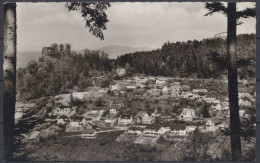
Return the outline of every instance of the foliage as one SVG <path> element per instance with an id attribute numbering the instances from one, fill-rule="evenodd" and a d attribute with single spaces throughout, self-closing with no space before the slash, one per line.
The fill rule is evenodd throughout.
<path id="1" fill-rule="evenodd" d="M 205 4 L 205 8 L 208 9 L 209 12 L 206 14 L 204 15 L 207 16 L 212 15 L 214 13 L 221 13 L 225 15 L 227 15 L 227 8 L 223 3 L 219 2 L 206 2 Z M 246 8 L 245 10 L 237 11 L 236 13 L 238 24 L 239 25 L 243 23 L 242 21 L 239 22 L 240 19 L 246 19 L 251 17 L 255 17 L 256 15 L 256 8 Z"/>
<path id="2" fill-rule="evenodd" d="M 192 76 L 199 78 L 219 78 L 221 74 L 226 73 L 226 62 L 227 58 L 226 45 L 226 39 L 218 37 L 208 39 L 204 39 L 201 41 L 196 40 L 184 42 L 176 42 L 174 43 L 168 42 L 163 45 L 161 49 L 149 51 L 138 52 L 126 54 L 118 57 L 115 62 L 116 66 L 122 67 L 126 65 L 134 69 L 136 73 L 142 73 L 142 74 L 158 76 L 158 75 L 165 76 L 188 77 Z M 242 34 L 237 37 L 237 46 L 238 64 L 239 68 L 238 70 L 239 76 L 248 77 L 253 77 L 255 73 L 255 34 Z"/>
<path id="3" fill-rule="evenodd" d="M 66 3 L 66 7 L 67 7 L 69 11 L 79 11 L 86 22 L 86 24 L 85 26 L 89 28 L 89 32 L 95 36 L 96 37 L 102 39 L 100 40 L 104 40 L 104 36 L 102 31 L 107 29 L 106 27 L 107 21 L 108 23 L 107 15 L 105 12 L 110 6 L 110 4 L 105 2 L 87 2 L 89 3 L 83 2 L 75 2 L 71 3 Z"/>
<path id="4" fill-rule="evenodd" d="M 156 147 L 141 145 L 132 143 L 128 143 L 127 145 L 126 143 L 126 147 L 123 152 L 123 157 L 124 161 L 155 161 L 159 159 L 155 157 L 158 156 L 157 148 Z"/>
<path id="5" fill-rule="evenodd" d="M 206 161 L 210 159 L 211 157 L 209 153 L 210 145 L 211 145 L 213 141 L 213 137 L 207 133 L 201 133 L 197 128 L 192 134 L 188 136 L 186 142 L 184 143 L 183 144 L 181 151 L 180 159 L 183 161 Z"/>
<path id="6" fill-rule="evenodd" d="M 43 56 L 37 61 L 31 61 L 27 67 L 18 69 L 17 74 L 17 92 L 23 101 L 24 100 L 34 99 L 45 96 L 52 96 L 58 94 L 67 92 L 71 90 L 81 91 L 87 87 L 92 85 L 93 81 L 92 77 L 99 76 L 104 72 L 107 74 L 111 71 L 111 64 L 108 58 L 107 54 L 97 51 L 84 50 L 84 56 L 80 54 L 74 53 L 71 55 L 66 55 L 58 57 Z M 108 79 L 104 79 L 104 81 L 100 82 L 101 86 L 108 86 Z"/>

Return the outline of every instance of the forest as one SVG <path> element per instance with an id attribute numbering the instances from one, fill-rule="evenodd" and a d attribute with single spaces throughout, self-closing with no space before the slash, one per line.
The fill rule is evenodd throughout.
<path id="1" fill-rule="evenodd" d="M 159 49 L 151 51 L 139 52 L 132 53 L 119 56 L 116 60 L 116 66 L 124 67 L 127 63 L 138 73 L 142 73 L 147 75 L 162 76 L 184 77 L 201 78 L 219 78 L 222 74 L 226 74 L 227 57 L 226 44 L 226 39 L 221 37 L 216 37 L 214 38 L 204 39 L 200 41 L 196 40 L 184 42 L 174 42 L 176 43 L 168 42 L 166 43 Z M 238 67 L 239 67 L 238 72 L 241 79 L 255 76 L 255 54 L 256 49 L 255 44 L 255 34 L 242 34 L 237 36 L 237 45 Z"/>
<path id="2" fill-rule="evenodd" d="M 66 53 L 56 50 L 49 55 L 44 55 L 37 61 L 30 61 L 27 67 L 17 69 L 17 100 L 26 100 L 35 99 L 40 97 L 51 96 L 63 93 L 67 93 L 73 91 L 83 91 L 85 87 L 96 85 L 93 81 L 95 77 L 101 79 L 97 86 L 107 87 L 112 80 L 116 77 L 116 68 L 122 67 L 126 68 L 126 75 L 131 76 L 137 73 L 141 74 L 159 76 L 181 77 L 202 78 L 219 78 L 227 73 L 226 68 L 227 57 L 226 50 L 226 40 L 221 37 L 206 39 L 199 41 L 196 40 L 184 42 L 177 42 L 173 43 L 169 42 L 163 44 L 162 48 L 157 50 L 138 52 L 122 55 L 115 59 L 109 59 L 108 54 L 99 51 L 85 50 L 83 54 L 74 52 Z M 237 49 L 239 78 L 243 79 L 255 76 L 255 56 L 256 47 L 255 34 L 243 34 L 237 36 Z M 54 43 L 52 47 L 58 47 Z"/>

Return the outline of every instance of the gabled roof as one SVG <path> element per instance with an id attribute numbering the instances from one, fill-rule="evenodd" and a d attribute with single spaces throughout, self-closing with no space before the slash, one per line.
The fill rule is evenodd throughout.
<path id="1" fill-rule="evenodd" d="M 81 122 L 79 121 L 81 121 L 85 118 L 82 116 L 81 116 L 76 115 L 69 118 L 73 121 Z"/>
<path id="2" fill-rule="evenodd" d="M 137 118 L 141 118 L 147 113 L 150 117 L 151 113 L 145 111 L 141 111 L 137 113 L 135 117 Z"/>
<path id="3" fill-rule="evenodd" d="M 186 124 L 172 124 L 169 126 L 171 130 L 185 130 L 186 128 Z"/>
<path id="4" fill-rule="evenodd" d="M 62 115 L 57 118 L 61 119 L 65 119 L 63 120 L 68 119 L 68 117 L 64 115 Z"/>
<path id="5" fill-rule="evenodd" d="M 143 129 L 143 128 L 131 126 L 131 127 L 128 128 L 128 130 L 137 131 L 142 131 Z"/>
<path id="6" fill-rule="evenodd" d="M 218 118 L 214 117 L 212 118 L 210 118 L 210 119 L 214 125 L 216 125 L 222 123 Z"/>
<path id="7" fill-rule="evenodd" d="M 127 114 L 122 114 L 121 117 L 121 119 L 130 119 L 132 116 L 133 115 Z"/>
<path id="8" fill-rule="evenodd" d="M 182 114 L 187 114 L 187 112 L 188 112 L 191 111 L 189 112 L 194 112 L 194 109 L 188 108 L 184 108 L 182 112 Z"/>
<path id="9" fill-rule="evenodd" d="M 158 131 L 161 127 L 162 126 L 154 124 L 150 124 L 146 126 L 146 129 L 154 130 Z"/>

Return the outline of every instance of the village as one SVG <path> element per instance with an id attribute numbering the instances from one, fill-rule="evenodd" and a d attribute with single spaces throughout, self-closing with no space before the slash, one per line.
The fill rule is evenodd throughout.
<path id="1" fill-rule="evenodd" d="M 62 136 L 75 136 L 88 139 L 95 139 L 99 133 L 120 131 L 124 132 L 115 140 L 119 142 L 131 142 L 139 144 L 155 144 L 160 137 L 170 142 L 174 140 L 183 141 L 191 133 L 196 129 L 205 133 L 211 133 L 229 128 L 229 109 L 227 96 L 220 95 L 221 90 L 210 90 L 198 84 L 191 86 L 186 83 L 201 83 L 192 79 L 179 79 L 173 78 L 138 75 L 131 77 L 123 77 L 125 73 L 125 69 L 121 68 L 117 70 L 117 75 L 122 79 L 111 82 L 109 87 L 103 88 L 96 86 L 90 87 L 86 92 L 74 92 L 55 96 L 55 102 L 46 104 L 52 108 L 45 120 L 51 124 L 49 128 L 55 129 L 56 125 L 64 128 L 64 132 L 58 134 Z M 239 102 L 240 108 L 239 112 L 241 119 L 249 119 L 254 113 L 252 109 L 254 105 L 255 93 L 243 89 L 239 89 Z M 16 107 L 16 122 L 23 117 L 23 111 L 33 108 L 35 104 L 25 104 L 17 102 Z M 35 129 L 26 139 L 37 139 L 42 132 Z M 251 84 L 245 80 L 241 85 Z M 227 84 L 224 80 L 223 85 Z"/>

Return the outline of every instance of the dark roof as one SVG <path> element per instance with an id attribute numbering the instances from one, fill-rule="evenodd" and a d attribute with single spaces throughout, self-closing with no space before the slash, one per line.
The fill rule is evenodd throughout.
<path id="1" fill-rule="evenodd" d="M 68 117 L 64 115 L 62 115 L 58 117 L 60 118 L 58 119 L 68 119 Z"/>
<path id="2" fill-rule="evenodd" d="M 216 125 L 216 124 L 220 124 L 221 122 L 218 118 L 214 117 L 212 118 L 211 119 L 212 123 Z"/>
<path id="3" fill-rule="evenodd" d="M 152 124 L 149 125 L 148 126 L 147 124 L 146 129 L 158 130 L 162 127 L 160 125 Z"/>
<path id="4" fill-rule="evenodd" d="M 185 130 L 186 129 L 186 125 L 184 124 L 171 124 L 170 127 L 171 130 Z"/>
<path id="5" fill-rule="evenodd" d="M 139 127 L 136 127 L 132 126 L 127 129 L 129 130 L 138 131 L 142 131 L 143 129 Z"/>
<path id="6" fill-rule="evenodd" d="M 76 115 L 77 116 L 72 116 L 70 119 L 74 121 L 82 121 L 84 117 Z"/>
<path id="7" fill-rule="evenodd" d="M 131 117 L 131 115 L 129 114 L 122 114 L 121 117 L 121 119 L 130 119 Z"/>

